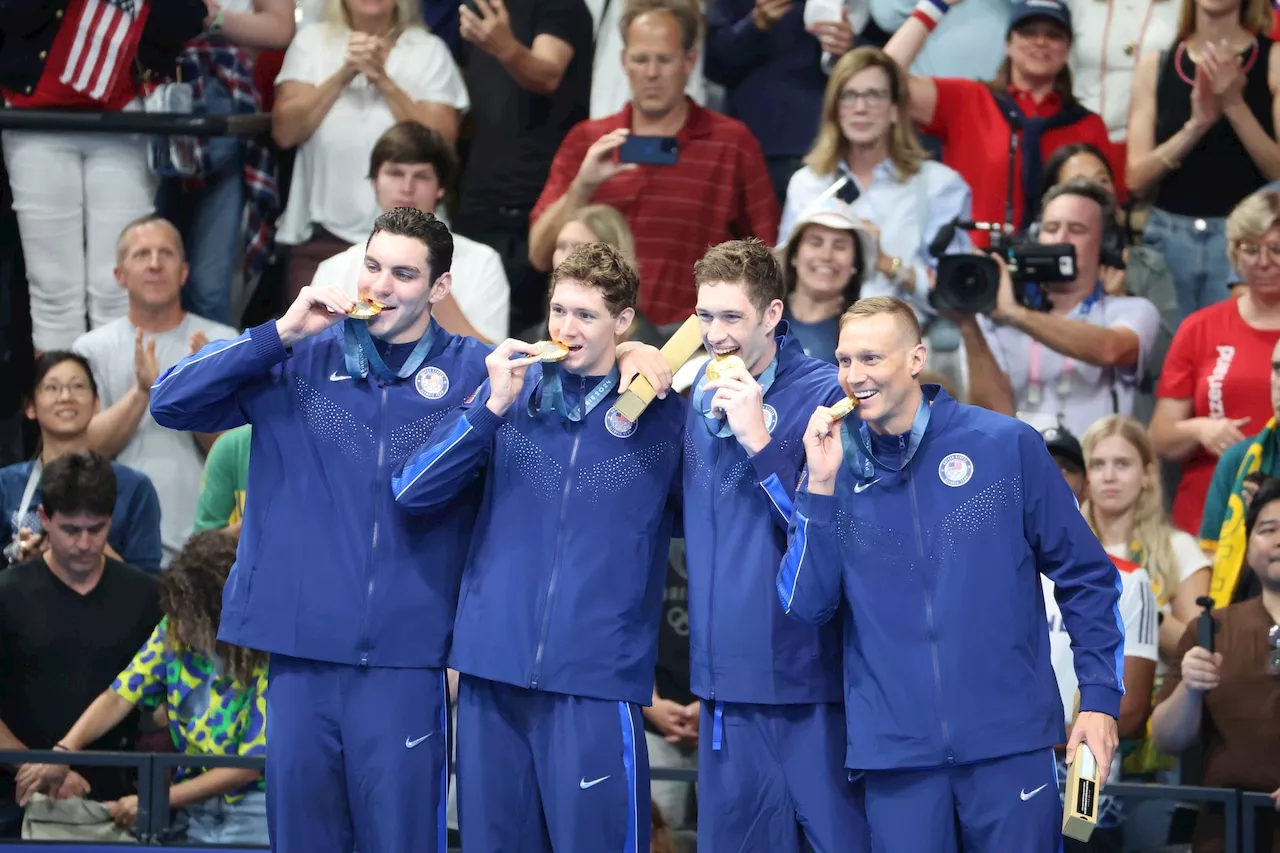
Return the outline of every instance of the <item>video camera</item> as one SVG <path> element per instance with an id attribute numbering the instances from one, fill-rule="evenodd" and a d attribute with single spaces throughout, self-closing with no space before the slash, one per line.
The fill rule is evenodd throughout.
<path id="1" fill-rule="evenodd" d="M 1014 284 L 1014 294 L 1019 304 L 1034 311 L 1047 311 L 1051 309 L 1045 285 L 1072 282 L 1077 276 L 1075 248 L 1070 244 L 1045 244 L 1012 238 L 1012 226 L 997 223 L 966 221 L 957 218 L 941 229 L 928 250 L 938 260 L 937 283 L 929 302 L 934 308 L 961 314 L 988 314 L 996 306 L 1000 275 L 999 266 L 993 257 L 975 254 L 947 254 L 946 250 L 958 229 L 986 231 L 991 234 L 991 254 L 998 254 L 1005 260 Z"/>

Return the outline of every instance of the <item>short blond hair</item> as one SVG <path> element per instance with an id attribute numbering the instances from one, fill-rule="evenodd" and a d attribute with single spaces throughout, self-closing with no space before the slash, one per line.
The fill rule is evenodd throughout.
<path id="1" fill-rule="evenodd" d="M 1239 248 L 1242 243 L 1258 241 L 1270 230 L 1280 224 L 1280 191 L 1261 190 L 1246 197 L 1231 211 L 1226 224 L 1227 256 L 1232 265 L 1238 270 Z"/>
<path id="2" fill-rule="evenodd" d="M 914 309 L 907 303 L 897 298 L 885 296 L 876 296 L 859 299 L 844 312 L 840 319 L 840 328 L 842 332 L 847 321 L 881 315 L 890 315 L 897 319 L 910 336 L 912 345 L 917 345 L 923 342 L 922 330 Z"/>
<path id="3" fill-rule="evenodd" d="M 139 217 L 126 224 L 118 236 L 116 247 L 116 266 L 122 266 L 129 251 L 131 239 L 134 231 L 145 226 L 158 225 L 169 231 L 174 238 L 179 254 L 179 260 L 185 262 L 185 245 L 180 231 L 171 221 L 155 213 L 151 213 Z"/>

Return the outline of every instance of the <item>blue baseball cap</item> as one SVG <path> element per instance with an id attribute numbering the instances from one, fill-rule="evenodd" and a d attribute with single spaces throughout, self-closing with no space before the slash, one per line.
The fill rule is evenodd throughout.
<path id="1" fill-rule="evenodd" d="M 1055 21 L 1063 26 L 1069 34 L 1073 32 L 1071 16 L 1069 7 L 1061 0 L 1015 0 L 1012 6 L 1010 21 L 1008 31 L 1010 32 L 1025 21 L 1035 18 L 1045 18 Z"/>

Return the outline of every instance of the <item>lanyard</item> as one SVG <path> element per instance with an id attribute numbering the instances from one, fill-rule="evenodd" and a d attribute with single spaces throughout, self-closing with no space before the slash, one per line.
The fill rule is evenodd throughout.
<path id="1" fill-rule="evenodd" d="M 346 319 L 344 323 L 344 359 L 347 371 L 353 377 L 366 378 L 371 371 L 376 378 L 385 381 L 408 378 L 415 372 L 426 358 L 435 339 L 436 324 L 433 318 L 424 335 L 420 338 L 404 364 L 398 372 L 393 372 L 382 359 L 369 332 L 365 321 Z"/>
<path id="2" fill-rule="evenodd" d="M 620 372 L 616 362 L 607 375 L 600 380 L 571 410 L 567 409 L 563 391 L 563 373 L 560 363 L 543 363 L 543 373 L 540 391 L 540 398 L 536 411 L 539 416 L 555 412 L 571 422 L 579 422 L 595 408 L 618 384 L 620 377 Z M 535 414 L 534 401 L 531 396 L 529 403 L 530 415 Z"/>
<path id="3" fill-rule="evenodd" d="M 698 381 L 691 398 L 694 407 L 702 416 L 704 424 L 712 435 L 718 438 L 729 438 L 733 433 L 726 416 L 714 414 L 710 407 L 714 394 L 708 395 L 705 386 L 709 383 L 704 371 Z M 774 357 L 761 375 L 758 380 L 762 390 L 762 398 L 767 395 L 776 378 L 778 359 L 776 352 Z"/>
<path id="4" fill-rule="evenodd" d="M 871 449 L 870 431 L 866 422 L 852 418 L 846 418 L 841 427 L 841 436 L 845 460 L 865 480 L 873 479 L 876 466 L 887 472 L 896 472 L 904 470 L 909 465 L 923 438 L 930 419 L 932 401 L 923 396 L 914 418 L 902 464 L 896 468 L 886 464 L 875 456 Z M 857 420 L 857 426 L 852 425 Z"/>
<path id="5" fill-rule="evenodd" d="M 40 483 L 42 475 L 43 465 L 41 459 L 36 459 L 33 464 L 23 492 L 16 519 L 17 524 L 24 524 L 27 513 L 34 498 L 34 494 Z M 13 535 L 17 537 L 18 532 L 16 528 Z"/>
<path id="6" fill-rule="evenodd" d="M 1099 105 L 1098 114 L 1106 119 L 1106 104 L 1107 62 L 1109 47 L 1109 35 L 1115 0 L 1107 0 L 1107 13 L 1102 35 L 1099 80 Z M 1165 0 L 1148 0 L 1147 9 L 1138 35 L 1134 43 L 1133 63 L 1135 70 L 1142 54 L 1142 47 L 1145 37 L 1156 3 Z"/>
<path id="7" fill-rule="evenodd" d="M 1043 345 L 1039 340 L 1031 337 L 1028 358 L 1028 374 L 1027 403 L 1031 408 L 1039 409 L 1044 400 L 1041 364 Z M 1076 362 L 1074 358 L 1064 356 L 1057 384 L 1058 409 L 1059 421 L 1062 419 L 1066 402 L 1071 392 L 1072 382 Z M 1087 315 L 1095 304 L 1102 298 L 1103 290 L 1100 282 L 1094 290 L 1078 307 L 1079 315 Z"/>

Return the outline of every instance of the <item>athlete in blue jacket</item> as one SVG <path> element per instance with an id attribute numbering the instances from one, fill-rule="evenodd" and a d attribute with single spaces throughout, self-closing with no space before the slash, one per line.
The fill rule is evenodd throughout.
<path id="1" fill-rule="evenodd" d="M 637 422 L 626 421 L 613 406 L 619 374 L 615 362 L 615 337 L 630 325 L 638 289 L 636 273 L 615 248 L 591 243 L 573 252 L 552 274 L 549 333 L 571 349 L 564 362 L 542 364 L 530 344 L 507 340 L 488 359 L 489 381 L 469 403 L 443 422 L 394 478 L 396 501 L 409 510 L 438 513 L 452 507 L 459 492 L 480 478 L 485 492 L 462 585 L 450 665 L 462 672 L 458 713 L 459 817 L 467 852 L 648 853 L 650 836 L 648 763 L 640 706 L 651 700 L 660 614 L 674 514 L 685 406 L 677 395 L 653 402 Z"/>
<path id="2" fill-rule="evenodd" d="M 342 320 L 354 303 L 337 288 L 304 288 L 282 319 L 252 329 L 234 340 L 212 343 L 161 376 L 151 391 L 151 412 L 159 424 L 175 429 L 211 432 L 253 423 L 247 505 L 236 564 L 225 588 L 219 640 L 271 652 L 268 815 L 273 851 L 287 853 L 398 853 L 445 850 L 449 741 L 445 663 L 461 575 L 477 500 L 460 499 L 432 519 L 412 518 L 389 495 L 392 473 L 442 418 L 484 379 L 487 346 L 446 333 L 431 318 L 431 307 L 449 291 L 452 239 L 446 227 L 429 214 L 403 208 L 381 215 L 374 226 L 359 283 L 361 293 L 387 306 L 371 321 Z"/>
<path id="3" fill-rule="evenodd" d="M 787 612 L 809 623 L 822 624 L 843 608 L 847 767 L 865 773 L 866 810 L 876 853 L 954 853 L 957 817 L 966 853 L 1047 853 L 1061 849 L 1061 819 L 1053 747 L 1064 740 L 1062 709 L 1051 661 L 1040 573 L 1050 577 L 1072 642 L 1081 703 L 1066 753 L 1086 741 L 1102 767 L 1110 767 L 1122 692 L 1123 625 L 1118 608 L 1121 578 L 1082 516 L 1037 431 L 1017 420 L 956 402 L 939 388 L 917 383 L 926 358 L 915 313 L 898 299 L 861 299 L 844 316 L 837 355 L 842 385 L 860 400 L 857 412 L 838 426 L 825 406 L 815 412 L 805 433 L 807 480 L 798 493 L 787 552 L 778 575 L 778 594 Z"/>
<path id="4" fill-rule="evenodd" d="M 699 843 L 712 851 L 800 851 L 802 831 L 817 852 L 870 850 L 859 785 L 850 782 L 843 763 L 845 738 L 839 619 L 817 627 L 789 618 L 778 605 L 774 579 L 786 546 L 795 490 L 804 456 L 803 434 L 814 408 L 844 398 L 834 366 L 808 356 L 782 320 L 784 288 L 782 270 L 772 251 L 756 240 L 741 240 L 715 246 L 696 264 L 697 309 L 704 345 L 712 355 L 738 355 L 748 366 L 726 369 L 715 382 L 700 373 L 693 387 L 686 428 L 683 492 L 688 579 L 692 691 L 703 700 L 699 728 Z"/>

